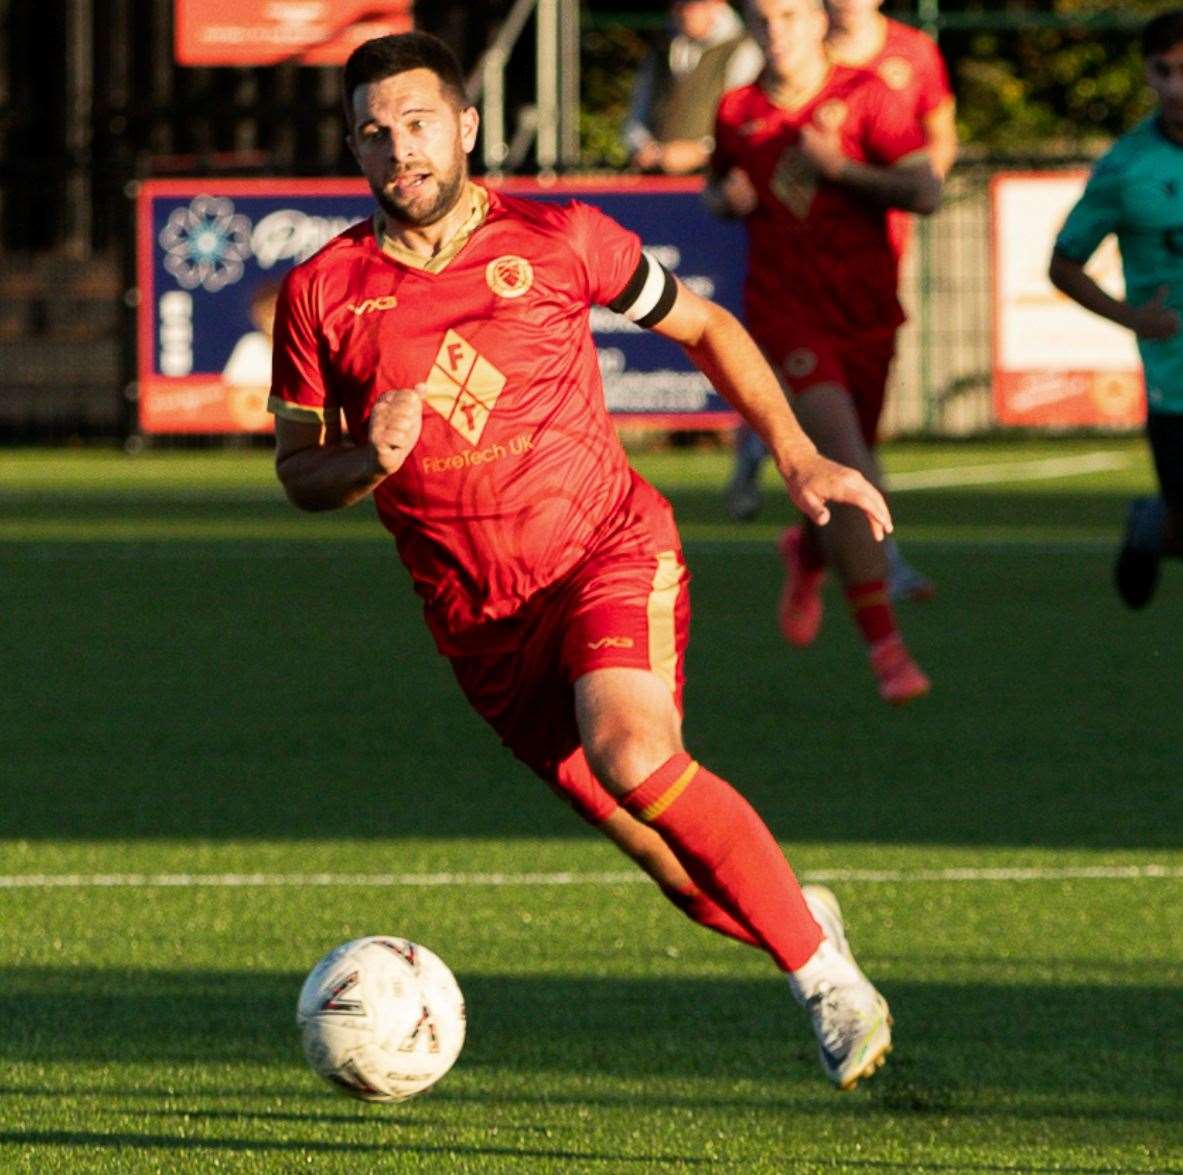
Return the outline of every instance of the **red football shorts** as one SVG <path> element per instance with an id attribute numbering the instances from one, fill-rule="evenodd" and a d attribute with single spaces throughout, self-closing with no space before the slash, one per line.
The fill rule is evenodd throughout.
<path id="1" fill-rule="evenodd" d="M 787 349 L 782 338 L 777 350 L 765 349 L 773 358 L 772 363 L 791 395 L 800 395 L 820 385 L 831 384 L 845 388 L 852 400 L 860 425 L 860 431 L 868 446 L 875 446 L 885 398 L 887 383 L 895 351 L 895 330 L 847 338 L 804 329 L 793 331 Z"/>
<path id="2" fill-rule="evenodd" d="M 657 673 L 668 685 L 681 713 L 684 684 L 684 656 L 689 634 L 689 578 L 670 506 L 652 487 L 635 475 L 632 493 L 603 543 L 569 574 L 534 597 L 509 620 L 497 622 L 499 652 L 449 658 L 459 684 L 472 706 L 496 731 L 506 746 L 592 824 L 599 824 L 619 806 L 592 774 L 584 757 L 575 718 L 574 683 L 587 672 L 608 667 L 630 667 Z M 513 644 L 508 649 L 501 639 L 508 625 Z"/>

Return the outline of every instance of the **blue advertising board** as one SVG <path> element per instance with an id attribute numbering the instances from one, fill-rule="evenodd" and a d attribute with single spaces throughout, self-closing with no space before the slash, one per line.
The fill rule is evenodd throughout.
<path id="1" fill-rule="evenodd" d="M 203 180 L 144 181 L 138 197 L 138 279 L 139 293 L 138 387 L 139 431 L 146 433 L 266 432 L 272 425 L 265 408 L 270 370 L 270 334 L 274 295 L 282 276 L 345 228 L 373 213 L 373 198 L 362 180 Z M 568 179 L 548 184 L 533 180 L 505 181 L 503 191 L 546 200 L 585 199 L 639 234 L 648 247 L 691 288 L 739 313 L 746 246 L 742 228 L 708 214 L 701 200 L 701 180 L 622 179 Z M 600 306 L 590 315 L 609 408 L 621 423 L 688 429 L 730 427 L 736 416 L 678 347 Z"/>

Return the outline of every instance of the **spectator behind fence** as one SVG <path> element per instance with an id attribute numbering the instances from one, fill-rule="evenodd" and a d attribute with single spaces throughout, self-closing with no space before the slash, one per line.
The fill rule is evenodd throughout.
<path id="1" fill-rule="evenodd" d="M 677 176 L 704 170 L 712 154 L 715 111 L 723 92 L 754 81 L 763 63 L 759 49 L 746 33 L 742 20 L 725 0 L 674 0 L 669 6 L 671 27 L 646 58 L 637 75 L 629 116 L 624 132 L 632 166 L 640 170 Z"/>

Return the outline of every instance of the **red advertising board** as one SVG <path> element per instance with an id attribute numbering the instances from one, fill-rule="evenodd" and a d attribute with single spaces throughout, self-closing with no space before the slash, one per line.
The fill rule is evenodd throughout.
<path id="1" fill-rule="evenodd" d="M 374 37 L 409 31 L 413 25 L 411 0 L 210 0 L 175 0 L 174 50 L 177 63 L 187 66 L 255 66 L 294 62 L 310 65 L 341 65 L 358 44 Z"/>

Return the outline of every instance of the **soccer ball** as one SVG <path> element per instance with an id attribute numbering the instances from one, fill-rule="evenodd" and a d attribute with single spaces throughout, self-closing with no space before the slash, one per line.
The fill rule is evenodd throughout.
<path id="1" fill-rule="evenodd" d="M 421 1093 L 445 1075 L 458 1057 L 465 1039 L 466 1017 L 463 995 L 451 971 L 433 952 L 404 938 L 372 935 L 347 942 L 327 953 L 311 970 L 300 993 L 296 1015 L 307 1060 L 315 1072 L 347 1094 L 366 1101 L 399 1102 Z"/>

